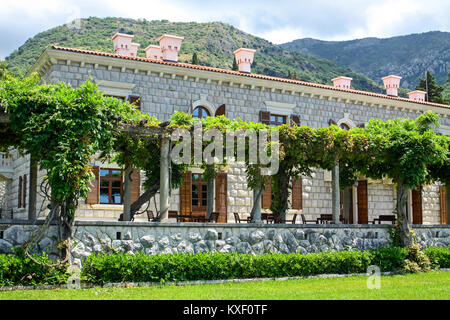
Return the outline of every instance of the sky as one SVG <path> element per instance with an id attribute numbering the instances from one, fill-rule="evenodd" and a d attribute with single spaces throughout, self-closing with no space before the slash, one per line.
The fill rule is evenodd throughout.
<path id="1" fill-rule="evenodd" d="M 382 38 L 431 31 L 450 31 L 450 0 L 292 0 L 230 0 L 224 1 L 208 0 L 43 0 L 0 0 L 0 59 L 4 59 L 27 40 L 38 33 L 54 27 L 68 23 L 78 18 L 97 17 L 108 17 L 144 18 L 148 20 L 159 20 L 164 19 L 175 22 L 204 22 L 219 21 L 231 24 L 237 28 L 277 44 L 283 43 L 306 37 L 324 40 L 349 40 L 370 37 Z"/>

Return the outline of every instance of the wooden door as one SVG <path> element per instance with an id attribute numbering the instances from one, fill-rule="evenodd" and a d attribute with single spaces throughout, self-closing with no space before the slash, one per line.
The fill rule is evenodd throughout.
<path id="1" fill-rule="evenodd" d="M 192 173 L 192 185 L 191 202 L 192 214 L 198 216 L 206 216 L 207 206 L 207 192 L 208 190 L 207 181 L 202 180 L 202 173 Z"/>
<path id="2" fill-rule="evenodd" d="M 367 180 L 361 180 L 359 181 L 358 182 L 357 192 L 358 210 L 358 224 L 368 224 L 368 199 L 367 184 Z"/>
<path id="3" fill-rule="evenodd" d="M 270 178 L 269 180 L 266 184 L 261 196 L 261 203 L 262 209 L 270 209 L 270 207 L 272 200 L 272 196 L 271 183 Z"/>
<path id="4" fill-rule="evenodd" d="M 292 182 L 292 206 L 291 204 L 292 209 L 301 210 L 302 208 L 302 179 L 300 176 L 298 179 L 294 179 Z"/>
<path id="5" fill-rule="evenodd" d="M 415 224 L 422 224 L 422 188 L 420 185 L 416 190 L 412 190 L 412 199 L 413 219 L 412 223 Z"/>
<path id="6" fill-rule="evenodd" d="M 440 186 L 440 223 L 442 224 L 446 224 L 448 223 L 447 216 L 447 207 L 448 205 L 447 200 L 448 194 L 447 196 L 448 190 L 445 186 Z"/>
<path id="7" fill-rule="evenodd" d="M 215 211 L 219 213 L 219 216 L 217 222 L 224 223 L 228 222 L 227 221 L 227 174 L 225 173 L 217 173 L 216 176 L 215 199 Z"/>
<path id="8" fill-rule="evenodd" d="M 340 191 L 340 209 L 341 207 L 340 213 L 343 218 L 344 216 L 344 223 L 353 224 L 353 193 L 352 188 L 348 188 Z M 346 218 L 345 206 L 344 205 L 346 197 L 348 197 L 348 205 L 347 203 L 348 209 L 348 217 Z"/>
<path id="9" fill-rule="evenodd" d="M 183 173 L 183 180 L 182 184 L 180 188 L 180 214 L 183 215 L 190 215 L 192 210 L 191 207 L 191 200 L 192 190 L 191 186 L 192 182 L 192 173 L 189 171 Z"/>

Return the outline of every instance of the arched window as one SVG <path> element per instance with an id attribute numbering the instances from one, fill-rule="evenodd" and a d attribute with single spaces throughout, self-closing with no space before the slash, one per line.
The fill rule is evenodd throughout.
<path id="1" fill-rule="evenodd" d="M 350 130 L 350 127 L 345 123 L 341 123 L 340 126 L 340 128 L 346 130 Z"/>
<path id="2" fill-rule="evenodd" d="M 194 118 L 204 118 L 211 115 L 210 114 L 209 112 L 205 107 L 199 106 L 194 109 L 192 114 Z"/>

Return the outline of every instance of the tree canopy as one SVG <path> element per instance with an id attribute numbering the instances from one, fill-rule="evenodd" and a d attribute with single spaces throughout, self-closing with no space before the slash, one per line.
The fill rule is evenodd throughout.
<path id="1" fill-rule="evenodd" d="M 437 84 L 435 79 L 429 71 L 427 71 L 426 75 L 426 79 L 419 78 L 419 82 L 420 82 L 418 86 L 416 86 L 416 90 L 421 90 L 427 92 L 427 101 L 438 103 L 445 103 L 444 98 L 443 100 L 442 93 L 445 87 L 440 86 Z"/>

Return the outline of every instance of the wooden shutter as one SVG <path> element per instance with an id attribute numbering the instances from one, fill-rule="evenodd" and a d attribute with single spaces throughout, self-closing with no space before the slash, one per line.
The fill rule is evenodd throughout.
<path id="1" fill-rule="evenodd" d="M 131 95 L 128 97 L 128 101 L 132 104 L 133 104 L 138 108 L 136 109 L 141 110 L 141 100 L 140 96 L 136 95 Z"/>
<path id="2" fill-rule="evenodd" d="M 268 111 L 260 111 L 259 114 L 259 121 L 264 124 L 269 125 L 270 125 L 270 117 L 271 113 Z"/>
<path id="3" fill-rule="evenodd" d="M 292 114 L 290 117 L 291 126 L 292 125 L 300 126 L 301 124 L 300 120 L 300 116 L 298 115 Z"/>
<path id="4" fill-rule="evenodd" d="M 22 207 L 22 198 L 23 184 L 23 180 L 22 176 L 19 177 L 18 194 L 18 202 L 17 207 L 20 208 Z"/>
<path id="5" fill-rule="evenodd" d="M 301 210 L 302 208 L 302 179 L 301 177 L 297 179 L 292 180 L 292 209 Z"/>
<path id="6" fill-rule="evenodd" d="M 91 169 L 94 175 L 95 175 L 95 179 L 90 182 L 91 184 L 91 188 L 87 195 L 85 203 L 88 204 L 97 204 L 99 201 L 99 167 L 94 165 Z"/>
<path id="7" fill-rule="evenodd" d="M 361 180 L 359 181 L 358 182 L 357 192 L 358 210 L 358 224 L 368 224 L 368 201 L 367 184 L 367 180 Z"/>
<path id="8" fill-rule="evenodd" d="M 446 191 L 447 191 L 445 186 L 440 186 L 440 223 L 443 224 L 447 224 L 447 207 L 446 198 L 447 196 Z"/>
<path id="9" fill-rule="evenodd" d="M 225 104 L 222 104 L 222 105 L 218 107 L 215 113 L 215 116 L 225 115 Z"/>
<path id="10" fill-rule="evenodd" d="M 23 195 L 22 203 L 22 207 L 25 208 L 26 208 L 27 198 L 27 175 L 25 174 L 23 178 L 23 186 L 22 197 Z"/>
<path id="11" fill-rule="evenodd" d="M 416 190 L 412 189 L 412 197 L 413 217 L 413 224 L 422 224 L 422 188 L 420 185 Z"/>
<path id="12" fill-rule="evenodd" d="M 228 222 L 227 221 L 227 173 L 217 173 L 216 175 L 215 200 L 215 207 L 216 207 L 215 211 L 219 213 L 219 216 L 217 222 L 224 223 Z"/>
<path id="13" fill-rule="evenodd" d="M 270 181 L 269 179 L 268 183 L 266 183 L 264 190 L 262 193 L 261 198 L 261 205 L 263 209 L 270 209 L 270 207 L 272 200 L 271 179 Z"/>
<path id="14" fill-rule="evenodd" d="M 133 203 L 139 198 L 140 194 L 140 170 L 138 169 L 133 169 L 131 175 L 131 185 L 130 198 L 131 204 Z"/>
<path id="15" fill-rule="evenodd" d="M 192 203 L 191 205 L 192 197 L 192 173 L 189 171 L 183 173 L 183 180 L 182 184 L 180 188 L 180 211 L 181 215 L 190 215 L 192 210 Z"/>

